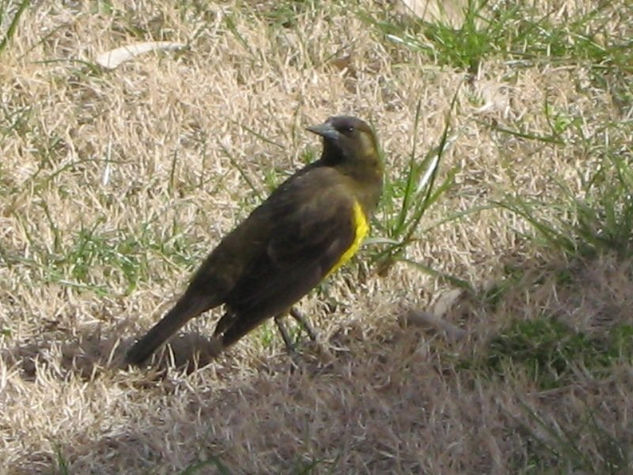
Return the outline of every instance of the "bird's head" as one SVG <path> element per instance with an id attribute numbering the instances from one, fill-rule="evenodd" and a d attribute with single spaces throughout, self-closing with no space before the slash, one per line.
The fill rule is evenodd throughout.
<path id="1" fill-rule="evenodd" d="M 341 165 L 358 165 L 362 163 L 375 166 L 380 165 L 380 160 L 377 139 L 371 127 L 365 122 L 355 117 L 347 116 L 335 116 L 327 119 L 323 124 L 307 127 L 308 130 L 323 137 L 324 148 L 321 159 L 324 164 L 332 166 Z"/>

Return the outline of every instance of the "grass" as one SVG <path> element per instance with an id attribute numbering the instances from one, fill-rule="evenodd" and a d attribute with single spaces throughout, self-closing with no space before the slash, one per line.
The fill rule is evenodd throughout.
<path id="1" fill-rule="evenodd" d="M 532 380 L 543 390 L 556 388 L 572 383 L 579 371 L 597 378 L 606 376 L 612 366 L 631 364 L 633 356 L 633 348 L 631 344 L 633 333 L 633 326 L 625 324 L 619 324 L 612 328 L 608 335 L 598 337 L 575 331 L 556 319 L 543 317 L 525 321 L 515 321 L 508 328 L 502 331 L 490 341 L 488 351 L 484 358 L 482 366 L 503 377 L 510 374 L 522 367 Z"/>
<path id="2" fill-rule="evenodd" d="M 20 18 L 30 4 L 29 0 L 23 0 L 12 6 L 9 1 L 3 0 L 0 4 L 0 53 L 5 50 L 10 41 L 15 34 L 19 23 Z"/>
<path id="3" fill-rule="evenodd" d="M 613 23 L 612 14 L 616 13 L 618 26 L 623 26 L 625 16 L 631 12 L 631 6 L 625 2 L 621 4 L 622 10 L 616 12 L 610 4 L 603 3 L 594 8 L 579 8 L 562 23 L 558 21 L 562 13 L 553 7 L 542 12 L 526 2 L 495 2 L 487 0 L 469 0 L 464 2 L 459 28 L 444 20 L 405 17 L 397 20 L 389 16 L 379 19 L 369 14 L 364 15 L 365 21 L 385 34 L 388 40 L 411 49 L 428 57 L 436 63 L 456 67 L 476 75 L 483 62 L 491 58 L 499 58 L 524 65 L 555 64 L 589 65 L 599 75 L 612 68 L 627 75 L 631 73 L 630 56 L 625 52 L 631 45 L 631 39 L 625 35 L 614 35 L 608 30 Z"/>
<path id="4" fill-rule="evenodd" d="M 385 185 L 385 204 L 382 223 L 378 223 L 380 232 L 386 235 L 388 245 L 375 257 L 381 267 L 389 266 L 401 257 L 408 246 L 416 239 L 415 235 L 418 230 L 422 218 L 432 204 L 438 200 L 451 185 L 457 170 L 452 170 L 439 187 L 435 188 L 435 181 L 442 157 L 447 147 L 450 116 L 449 116 L 439 145 L 428 153 L 421 159 L 416 152 L 416 147 L 418 139 L 417 132 L 419 124 L 421 111 L 421 102 L 418 101 L 414 123 L 413 141 L 405 175 L 392 181 L 388 179 Z"/>
<path id="5" fill-rule="evenodd" d="M 607 252 L 614 252 L 624 259 L 630 257 L 632 248 L 633 204 L 630 199 L 633 188 L 633 178 L 630 165 L 632 157 L 625 144 L 628 131 L 633 129 L 632 124 L 623 123 L 616 126 L 616 143 L 611 144 L 607 150 L 600 150 L 602 137 L 585 139 L 583 145 L 588 148 L 597 159 L 590 170 L 579 170 L 578 179 L 581 183 L 580 191 L 573 190 L 563 181 L 558 181 L 557 185 L 560 191 L 558 199 L 554 202 L 543 199 L 535 199 L 519 195 L 509 196 L 496 204 L 519 215 L 530 223 L 546 246 L 559 249 L 572 258 L 577 256 L 592 257 Z M 557 210 L 556 215 L 542 218 L 543 211 Z"/>
<path id="6" fill-rule="evenodd" d="M 599 421 L 599 417 L 592 408 L 586 408 L 586 414 L 583 420 L 572 430 L 559 427 L 555 424 L 545 420 L 531 408 L 525 407 L 525 415 L 541 430 L 536 430 L 526 425 L 522 426 L 528 435 L 528 456 L 529 460 L 527 473 L 540 473 L 545 470 L 552 469 L 563 471 L 585 470 L 598 473 L 620 473 L 627 470 L 630 466 L 631 451 L 629 447 L 624 446 L 606 430 Z M 601 448 L 600 452 L 601 458 L 591 457 L 584 453 L 582 439 L 588 437 Z"/>
<path id="7" fill-rule="evenodd" d="M 536 2 L 475 1 L 431 2 L 417 16 L 390 3 L 365 1 L 352 4 L 311 2 L 156 2 L 131 7 L 119 1 L 98 1 L 72 6 L 0 1 L 0 220 L 0 473 L 156 472 L 423 473 L 625 473 L 630 468 L 633 337 L 632 175 L 631 171 L 633 28 L 631 3 L 559 2 L 555 8 Z M 263 326 L 206 368 L 193 373 L 117 370 L 108 359 L 161 316 L 211 247 L 292 171 L 317 158 L 321 144 L 303 128 L 336 113 L 351 113 L 372 122 L 382 145 L 387 173 L 382 204 L 373 220 L 372 237 L 356 259 L 299 304 L 321 333 L 321 347 L 302 346 L 298 368 L 288 358 L 272 324 Z M 135 41 L 179 40 L 190 47 L 178 53 L 145 54 L 108 72 L 97 69 L 95 55 Z M 410 309 L 429 313 L 466 333 L 456 340 L 398 318 Z M 183 335 L 210 334 L 218 314 L 192 321 Z"/>

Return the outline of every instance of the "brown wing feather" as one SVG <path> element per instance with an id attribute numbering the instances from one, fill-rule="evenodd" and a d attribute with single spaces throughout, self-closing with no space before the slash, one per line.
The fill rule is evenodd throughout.
<path id="1" fill-rule="evenodd" d="M 353 200 L 342 185 L 331 180 L 341 180 L 337 175 L 330 175 L 327 169 L 314 169 L 309 180 L 310 188 L 305 187 L 302 179 L 286 183 L 286 187 L 268 203 L 266 210 L 273 225 L 265 250 L 250 262 L 225 300 L 229 312 L 219 323 L 216 331 L 224 334 L 223 340 L 226 345 L 231 344 L 265 319 L 285 311 L 318 284 L 354 241 L 355 232 L 352 214 Z"/>

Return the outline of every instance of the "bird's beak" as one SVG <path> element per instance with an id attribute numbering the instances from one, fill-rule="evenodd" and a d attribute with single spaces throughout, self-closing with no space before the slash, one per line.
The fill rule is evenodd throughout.
<path id="1" fill-rule="evenodd" d="M 312 126 L 307 127 L 306 130 L 310 131 L 327 139 L 336 140 L 339 138 L 340 134 L 329 122 L 324 122 L 323 124 Z"/>

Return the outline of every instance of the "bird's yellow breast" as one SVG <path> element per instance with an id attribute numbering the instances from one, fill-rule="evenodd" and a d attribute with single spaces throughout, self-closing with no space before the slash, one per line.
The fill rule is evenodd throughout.
<path id="1" fill-rule="evenodd" d="M 327 275 L 332 274 L 348 261 L 350 260 L 352 256 L 356 253 L 369 230 L 369 225 L 365 214 L 359 202 L 355 200 L 353 207 L 353 224 L 355 231 L 354 238 L 350 246 L 342 255 L 330 270 Z"/>

